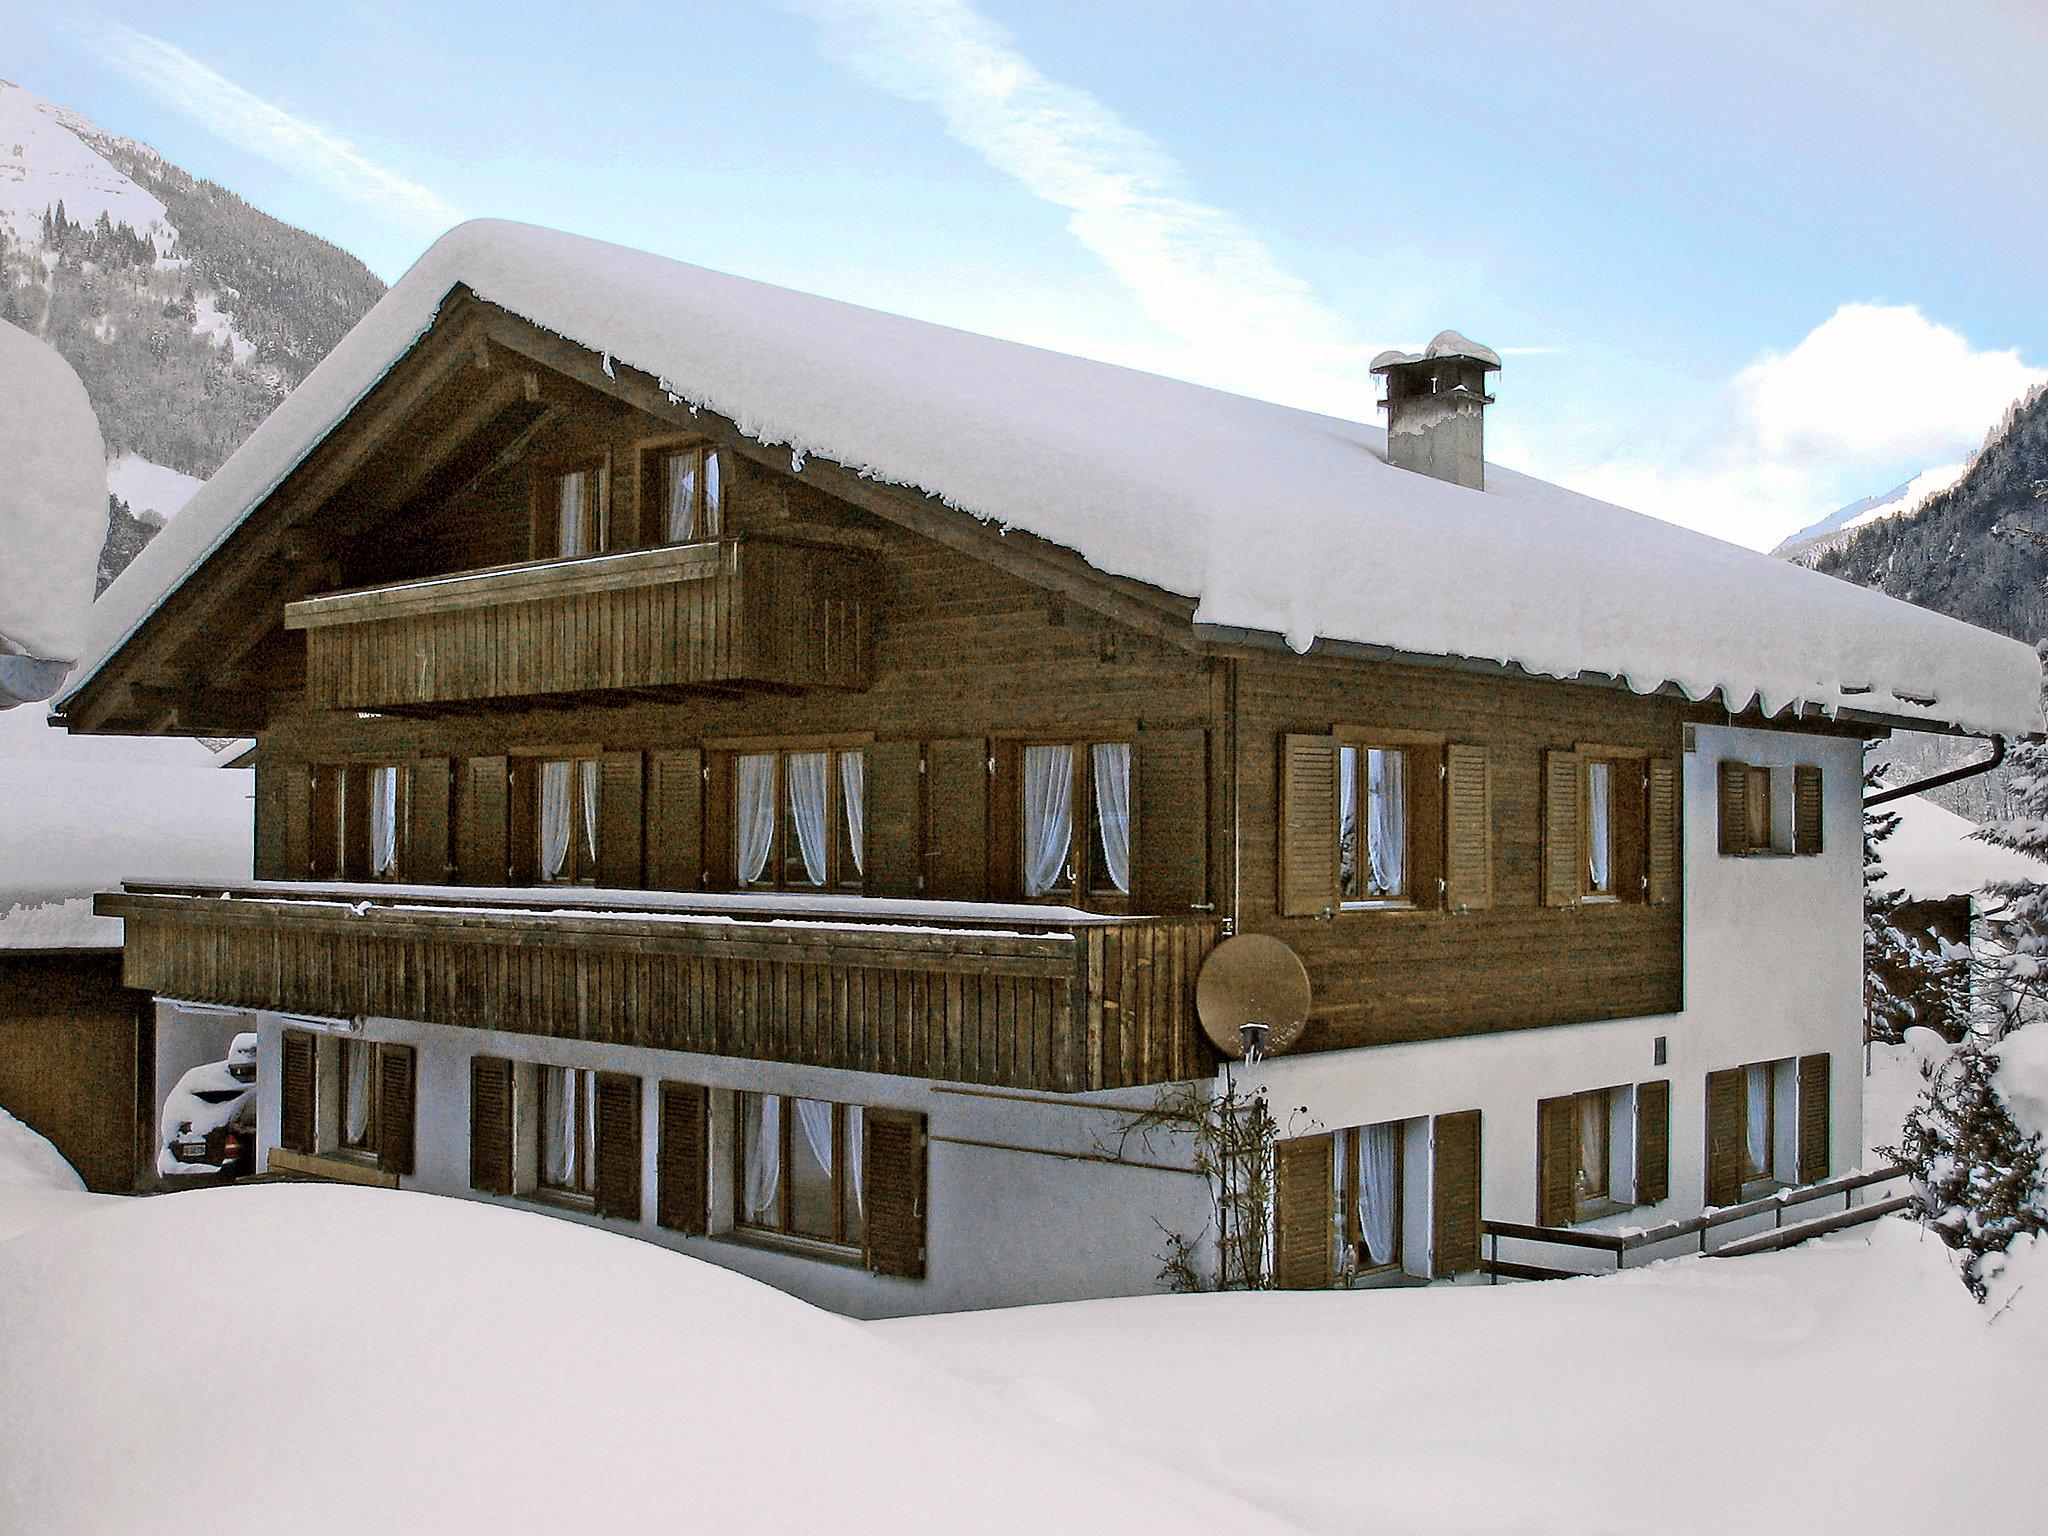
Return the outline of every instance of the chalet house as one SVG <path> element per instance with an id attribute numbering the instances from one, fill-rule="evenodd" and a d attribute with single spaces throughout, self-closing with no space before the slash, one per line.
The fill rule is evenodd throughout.
<path id="1" fill-rule="evenodd" d="M 1278 1117 L 1278 1278 L 1295 1286 L 1459 1276 L 1476 1268 L 1480 1217 L 1561 1225 L 1681 1215 L 1851 1166 L 1860 1154 L 1860 741 L 1900 726 L 2006 738 L 2041 729 L 2034 653 L 1940 616 L 1483 464 L 1491 354 L 1447 332 L 1425 355 L 1387 354 L 1388 431 L 837 304 L 542 229 L 482 222 L 444 237 L 243 447 L 98 604 L 100 634 L 59 710 L 70 730 L 254 737 L 257 877 L 244 885 L 131 883 L 99 904 L 125 920 L 127 982 L 169 1002 L 248 1011 L 261 1038 L 259 1141 L 268 1167 L 533 1207 L 663 1243 L 860 1316 L 1150 1291 L 1166 1231 L 1198 1236 L 1211 1205 L 1187 1147 L 1122 1134 L 1165 1085 L 1214 1082 L 1222 1061 L 1196 1015 L 1196 978 L 1229 934 L 1275 937 L 1304 963 L 1311 999 L 1298 1041 L 1236 1074 Z"/>

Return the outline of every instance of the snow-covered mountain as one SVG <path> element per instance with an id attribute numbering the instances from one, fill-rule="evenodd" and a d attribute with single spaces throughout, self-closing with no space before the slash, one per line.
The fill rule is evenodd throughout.
<path id="1" fill-rule="evenodd" d="M 103 585 L 381 295 L 384 285 L 358 261 L 318 238 L 267 217 L 227 190 L 188 175 L 146 144 L 119 135 L 22 87 L 0 80 L 0 318 L 50 342 L 80 374 L 101 423 L 109 460 L 110 524 L 101 576 Z"/>
<path id="2" fill-rule="evenodd" d="M 1858 530 L 1878 521 L 1918 509 L 1935 494 L 1952 486 L 1968 468 L 1965 462 L 1931 468 L 1888 491 L 1853 502 L 1788 537 L 1771 553 L 1809 566 L 1822 555 L 1845 546 Z"/>

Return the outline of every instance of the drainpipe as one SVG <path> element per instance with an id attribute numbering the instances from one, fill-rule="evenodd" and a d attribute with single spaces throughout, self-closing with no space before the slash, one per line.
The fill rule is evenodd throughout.
<path id="1" fill-rule="evenodd" d="M 1865 810 L 1903 797 L 1963 780 L 1997 768 L 2005 759 L 2009 745 L 2004 737 L 1994 737 L 1990 757 L 1979 762 L 1943 772 L 1900 786 L 1888 787 L 1866 797 L 1863 802 Z"/>

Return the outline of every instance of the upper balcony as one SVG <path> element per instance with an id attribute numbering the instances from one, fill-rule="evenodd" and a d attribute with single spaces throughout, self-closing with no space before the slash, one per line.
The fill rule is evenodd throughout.
<path id="1" fill-rule="evenodd" d="M 869 560 L 862 551 L 754 536 L 506 566 L 317 596 L 286 605 L 285 625 L 307 633 L 307 697 L 316 707 L 404 712 L 565 695 L 730 687 L 859 690 L 869 685 L 872 644 Z"/>

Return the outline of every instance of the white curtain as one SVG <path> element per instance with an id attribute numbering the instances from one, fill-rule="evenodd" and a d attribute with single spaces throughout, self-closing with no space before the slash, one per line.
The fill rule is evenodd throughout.
<path id="1" fill-rule="evenodd" d="M 717 534 L 720 518 L 722 491 L 722 457 L 717 450 L 705 450 L 703 460 L 705 526 L 699 530 L 699 537 L 709 538 Z"/>
<path id="2" fill-rule="evenodd" d="M 818 1166 L 829 1175 L 833 1172 L 835 1165 L 832 1128 L 832 1108 L 831 1103 L 798 1098 L 794 1101 L 797 1123 Z"/>
<path id="3" fill-rule="evenodd" d="M 583 834 L 581 874 L 586 878 L 594 877 L 596 867 L 596 854 L 598 838 L 598 794 L 600 766 L 596 759 L 579 762 L 578 773 L 581 795 L 581 829 Z"/>
<path id="4" fill-rule="evenodd" d="M 1026 895 L 1036 897 L 1064 885 L 1072 833 L 1073 748 L 1066 745 L 1032 745 L 1025 748 L 1023 773 L 1024 811 L 1024 880 Z"/>
<path id="5" fill-rule="evenodd" d="M 370 1094 L 370 1047 L 368 1042 L 357 1039 L 344 1039 L 340 1042 L 345 1090 L 343 1141 L 344 1146 L 362 1147 L 368 1140 Z"/>
<path id="6" fill-rule="evenodd" d="M 382 766 L 370 770 L 370 815 L 371 873 L 378 878 L 396 873 L 399 769 L 394 766 Z"/>
<path id="7" fill-rule="evenodd" d="M 560 482 L 558 517 L 558 553 L 563 556 L 582 555 L 590 551 L 591 511 L 588 492 L 591 476 L 588 471 L 577 471 L 562 475 Z"/>
<path id="8" fill-rule="evenodd" d="M 1397 1227 L 1400 1203 L 1400 1126 L 1396 1123 L 1383 1123 L 1360 1128 L 1354 1135 L 1358 1165 L 1358 1224 L 1373 1266 L 1391 1265 L 1397 1251 Z"/>
<path id="9" fill-rule="evenodd" d="M 1609 1162 L 1608 1139 L 1610 1105 L 1606 1094 L 1590 1094 L 1579 1097 L 1578 1106 L 1579 1119 L 1578 1140 L 1580 1152 L 1580 1187 L 1582 1192 L 1606 1191 L 1609 1187 Z"/>
<path id="10" fill-rule="evenodd" d="M 864 875 L 864 754 L 858 750 L 840 753 L 841 803 L 848 835 L 848 845 L 853 861 L 855 875 Z"/>
<path id="11" fill-rule="evenodd" d="M 1339 862 L 1340 898 L 1353 899 L 1358 896 L 1358 858 L 1357 795 L 1357 748 L 1347 746 L 1340 748 L 1340 839 Z"/>
<path id="12" fill-rule="evenodd" d="M 1403 894 L 1406 888 L 1405 851 L 1405 806 L 1404 753 L 1370 748 L 1367 753 L 1367 798 L 1368 852 L 1370 872 L 1369 895 L 1392 896 Z"/>
<path id="13" fill-rule="evenodd" d="M 855 1212 L 865 1212 L 862 1185 L 864 1161 L 863 1139 L 864 1125 L 863 1110 L 858 1106 L 847 1106 L 844 1115 L 848 1184 L 852 1194 Z"/>
<path id="14" fill-rule="evenodd" d="M 572 827 L 572 763 L 551 761 L 540 763 L 538 771 L 538 835 L 539 870 L 542 881 L 558 881 L 564 872 Z"/>
<path id="15" fill-rule="evenodd" d="M 1091 750 L 1096 811 L 1101 837 L 1101 849 L 1105 868 L 1116 890 L 1127 895 L 1131 890 L 1130 829 L 1130 792 L 1131 746 L 1127 743 L 1098 743 Z"/>
<path id="16" fill-rule="evenodd" d="M 687 542 L 697 537 L 696 517 L 699 450 L 690 450 L 670 455 L 667 461 L 667 478 L 668 514 L 667 539 L 673 543 Z"/>
<path id="17" fill-rule="evenodd" d="M 1768 1173 L 1772 1166 L 1772 1128 L 1770 1123 L 1771 1089 L 1771 1065 L 1756 1064 L 1747 1067 L 1747 1144 L 1748 1160 L 1751 1167 Z"/>
<path id="18" fill-rule="evenodd" d="M 774 788 L 776 759 L 774 754 L 747 754 L 739 757 L 737 765 L 737 826 L 739 877 L 741 885 L 758 883 L 763 877 L 773 839 L 775 817 Z"/>
<path id="19" fill-rule="evenodd" d="M 828 861 L 826 801 L 828 754 L 821 752 L 792 753 L 786 760 L 787 792 L 790 812 L 806 877 L 810 884 L 821 887 L 826 881 Z"/>
<path id="20" fill-rule="evenodd" d="M 572 1190 L 579 1188 L 584 1174 L 582 1154 L 582 1115 L 580 1074 L 572 1068 L 542 1067 L 542 1134 L 540 1182 L 549 1187 Z"/>
<path id="21" fill-rule="evenodd" d="M 1594 762 L 1588 766 L 1588 873 L 1590 890 L 1606 893 L 1612 891 L 1610 844 L 1611 768 L 1606 762 Z"/>
<path id="22" fill-rule="evenodd" d="M 744 1200 L 747 1219 L 755 1223 L 774 1212 L 780 1178 L 781 1148 L 781 1100 L 777 1095 L 744 1094 L 743 1141 L 747 1154 Z"/>

